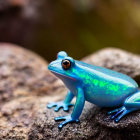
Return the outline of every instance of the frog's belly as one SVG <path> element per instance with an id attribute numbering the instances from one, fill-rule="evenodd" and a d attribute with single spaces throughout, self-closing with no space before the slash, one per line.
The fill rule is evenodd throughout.
<path id="1" fill-rule="evenodd" d="M 90 102 L 97 105 L 97 106 L 104 107 L 112 107 L 119 106 L 123 104 L 125 99 L 130 95 L 136 92 L 138 89 L 133 88 L 133 89 L 118 90 L 114 90 L 114 91 L 109 89 L 101 88 L 96 87 L 96 88 L 93 89 L 89 87 L 86 87 L 84 91 L 85 93 L 85 99 Z"/>

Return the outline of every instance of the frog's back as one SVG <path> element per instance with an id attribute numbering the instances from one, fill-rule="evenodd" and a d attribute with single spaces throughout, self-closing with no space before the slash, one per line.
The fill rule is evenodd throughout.
<path id="1" fill-rule="evenodd" d="M 127 97 L 134 93 L 138 90 L 138 86 L 136 82 L 130 77 L 124 74 L 114 71 L 101 67 L 92 65 L 77 61 L 77 65 L 78 63 L 81 70 L 78 75 L 85 75 L 80 77 L 82 77 L 82 82 L 85 94 L 85 96 L 86 100 L 99 106 L 106 107 L 113 107 L 121 105 Z M 82 73 L 83 71 L 83 74 Z"/>
<path id="2" fill-rule="evenodd" d="M 137 88 L 138 86 L 138 84 L 130 77 L 126 75 L 119 72 L 115 71 L 102 67 L 89 64 L 85 63 L 81 61 L 78 61 L 76 60 L 78 64 L 79 64 L 85 68 L 86 70 L 87 68 L 87 72 L 89 70 L 90 71 L 94 70 L 95 71 L 102 73 L 111 77 L 117 78 L 122 80 L 130 82 L 133 86 Z"/>

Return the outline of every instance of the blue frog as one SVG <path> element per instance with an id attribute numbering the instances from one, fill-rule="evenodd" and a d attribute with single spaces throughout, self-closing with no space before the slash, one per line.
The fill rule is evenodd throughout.
<path id="1" fill-rule="evenodd" d="M 64 120 L 64 122 L 60 123 L 58 127 L 59 128 L 61 129 L 62 127 L 70 122 L 79 122 L 79 118 L 82 112 L 85 102 L 86 101 L 87 101 L 96 105 L 100 107 L 114 107 L 118 108 L 109 112 L 108 113 L 115 122 L 119 122 L 120 119 L 127 114 L 133 111 L 140 109 L 140 92 L 138 88 L 138 84 L 130 77 L 126 75 L 106 68 L 88 64 L 80 61 L 75 60 L 67 55 L 67 53 L 63 51 L 60 51 L 57 56 L 57 60 L 54 61 L 49 64 L 48 69 L 59 78 L 60 78 L 69 90 L 66 97 L 64 101 L 56 102 L 49 103 L 47 106 L 49 108 L 55 107 L 56 105 L 55 111 L 59 111 L 60 108 L 63 108 L 64 111 L 68 111 L 70 106 L 72 106 L 71 102 L 74 96 L 76 96 L 76 101 L 72 114 L 67 116 L 57 117 L 56 116 L 55 121 Z"/>

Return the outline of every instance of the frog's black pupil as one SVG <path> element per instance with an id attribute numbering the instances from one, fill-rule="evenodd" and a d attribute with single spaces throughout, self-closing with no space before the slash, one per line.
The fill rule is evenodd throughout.
<path id="1" fill-rule="evenodd" d="M 64 60 L 63 63 L 64 65 L 68 65 L 69 63 L 69 61 L 68 60 Z"/>
<path id="2" fill-rule="evenodd" d="M 64 69 L 66 69 L 70 68 L 71 64 L 71 62 L 70 61 L 65 59 L 65 60 L 62 61 L 62 65 Z"/>

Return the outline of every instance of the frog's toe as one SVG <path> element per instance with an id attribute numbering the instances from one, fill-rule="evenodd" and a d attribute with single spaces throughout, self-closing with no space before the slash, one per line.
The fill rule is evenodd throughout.
<path id="1" fill-rule="evenodd" d="M 59 124 L 58 128 L 61 129 L 62 129 L 62 127 L 69 123 L 74 122 L 78 123 L 79 121 L 79 119 L 73 119 L 70 114 L 69 116 L 57 117 L 56 116 L 55 121 L 65 120 L 65 121 Z"/>
<path id="2" fill-rule="evenodd" d="M 125 107 L 123 106 L 121 107 L 116 109 L 108 112 L 108 115 L 110 115 L 118 112 L 125 109 Z"/>
<path id="3" fill-rule="evenodd" d="M 119 109 L 115 109 L 115 110 L 110 111 L 106 114 L 110 115 L 119 111 Z"/>
<path id="4" fill-rule="evenodd" d="M 122 107 L 109 112 L 107 113 L 110 115 L 111 115 L 110 119 L 116 121 L 114 122 L 118 122 L 127 112 L 126 113 L 126 109 L 123 105 Z M 114 115 L 112 115 L 112 114 L 113 114 Z"/>
<path id="5" fill-rule="evenodd" d="M 127 111 L 126 110 L 122 112 L 123 113 L 119 115 L 119 116 L 114 120 L 117 124 L 123 116 L 127 114 Z"/>
<path id="6" fill-rule="evenodd" d="M 62 108 L 62 106 L 58 106 L 53 110 L 56 112 L 57 112 L 61 109 L 59 108 Z"/>
<path id="7" fill-rule="evenodd" d="M 111 116 L 110 119 L 112 119 L 112 120 L 116 118 L 119 114 L 123 112 L 123 110 L 119 110 L 116 114 Z"/>
<path id="8" fill-rule="evenodd" d="M 131 112 L 137 110 L 135 108 L 127 109 L 125 108 L 127 107 L 123 107 L 122 113 L 117 117 L 116 118 L 114 121 L 117 123 L 119 122 L 121 118 L 125 116 L 127 114 Z"/>
<path id="9" fill-rule="evenodd" d="M 63 109 L 63 110 L 67 112 L 68 110 L 69 112 L 69 107 L 68 106 L 64 106 Z"/>
<path id="10" fill-rule="evenodd" d="M 60 124 L 59 124 L 58 128 L 61 129 L 62 129 L 62 127 L 71 122 L 73 122 L 73 120 L 67 120 L 65 121 Z"/>
<path id="11" fill-rule="evenodd" d="M 67 112 L 68 110 L 69 112 L 69 107 L 73 106 L 73 104 L 66 104 L 63 106 L 63 110 Z"/>
<path id="12" fill-rule="evenodd" d="M 56 106 L 56 105 L 53 101 L 51 104 L 50 102 L 47 106 L 48 109 L 49 107 L 49 109 Z"/>
<path id="13" fill-rule="evenodd" d="M 60 129 L 64 128 L 62 127 L 69 123 L 75 122 L 78 123 L 79 121 L 77 118 L 76 120 L 70 119 L 68 120 L 67 118 L 65 121 L 60 124 L 59 124 L 58 128 Z"/>
<path id="14" fill-rule="evenodd" d="M 111 112 L 114 113 L 115 111 L 115 114 L 110 117 L 110 118 L 116 122 L 117 124 L 119 122 L 122 117 L 129 113 L 133 111 L 135 109 L 126 109 L 125 105 L 124 107 L 123 105 L 122 107 L 117 110 L 119 111 L 116 110 Z"/>
<path id="15" fill-rule="evenodd" d="M 53 120 L 57 121 L 64 120 L 66 119 L 66 116 L 62 116 L 61 117 L 57 117 Z"/>

